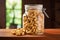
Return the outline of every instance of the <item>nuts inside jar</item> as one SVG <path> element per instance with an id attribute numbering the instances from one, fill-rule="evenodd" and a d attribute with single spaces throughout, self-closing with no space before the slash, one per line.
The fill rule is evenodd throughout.
<path id="1" fill-rule="evenodd" d="M 39 15 L 40 17 L 44 15 L 40 15 L 42 12 L 39 12 L 38 10 L 35 10 L 35 9 L 33 10 L 32 9 L 28 10 L 28 15 L 25 16 L 23 17 L 24 18 L 23 20 L 23 23 L 25 23 L 23 24 L 27 32 L 26 33 L 34 33 L 35 34 L 38 27 L 38 26 L 39 23 L 38 23 L 38 20 L 40 22 L 40 20 L 38 18 Z M 25 22 L 25 17 L 27 17 Z M 28 22 L 26 23 L 26 22 Z M 42 18 L 43 19 L 43 18 Z M 25 24 L 25 25 L 24 24 Z M 29 30 L 29 31 L 28 31 Z"/>

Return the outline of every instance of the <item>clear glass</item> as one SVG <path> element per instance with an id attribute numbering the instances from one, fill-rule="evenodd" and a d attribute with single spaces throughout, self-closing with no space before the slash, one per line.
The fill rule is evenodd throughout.
<path id="1" fill-rule="evenodd" d="M 25 28 L 27 34 L 43 34 L 44 32 L 44 15 L 42 11 L 43 7 L 43 5 L 25 5 L 25 13 L 23 15 L 23 28 Z"/>

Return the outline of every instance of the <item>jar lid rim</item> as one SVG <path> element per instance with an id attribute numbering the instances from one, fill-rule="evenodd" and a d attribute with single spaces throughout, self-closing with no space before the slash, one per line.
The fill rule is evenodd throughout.
<path id="1" fill-rule="evenodd" d="M 34 8 L 41 9 L 43 8 L 43 5 L 41 4 L 29 4 L 31 5 L 27 4 L 23 6 L 25 6 L 25 10 L 27 8 L 32 8 L 30 7 Z"/>
<path id="2" fill-rule="evenodd" d="M 23 6 L 42 6 L 43 8 L 43 4 L 26 4 Z"/>

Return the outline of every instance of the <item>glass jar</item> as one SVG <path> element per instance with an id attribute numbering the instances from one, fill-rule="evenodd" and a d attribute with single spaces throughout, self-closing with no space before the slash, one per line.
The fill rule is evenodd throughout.
<path id="1" fill-rule="evenodd" d="M 43 5 L 39 4 L 41 5 L 25 5 L 25 13 L 23 15 L 23 28 L 25 28 L 27 34 L 43 34 L 44 32 L 44 15 L 42 9 L 43 9 Z"/>

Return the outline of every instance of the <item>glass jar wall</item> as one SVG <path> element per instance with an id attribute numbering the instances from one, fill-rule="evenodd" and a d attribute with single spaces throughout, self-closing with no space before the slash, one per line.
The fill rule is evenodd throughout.
<path id="1" fill-rule="evenodd" d="M 39 5 L 25 5 L 25 13 L 23 15 L 23 28 L 25 28 L 27 34 L 43 34 L 44 32 L 44 15 L 42 11 L 43 7 L 43 5 L 41 4 Z"/>

